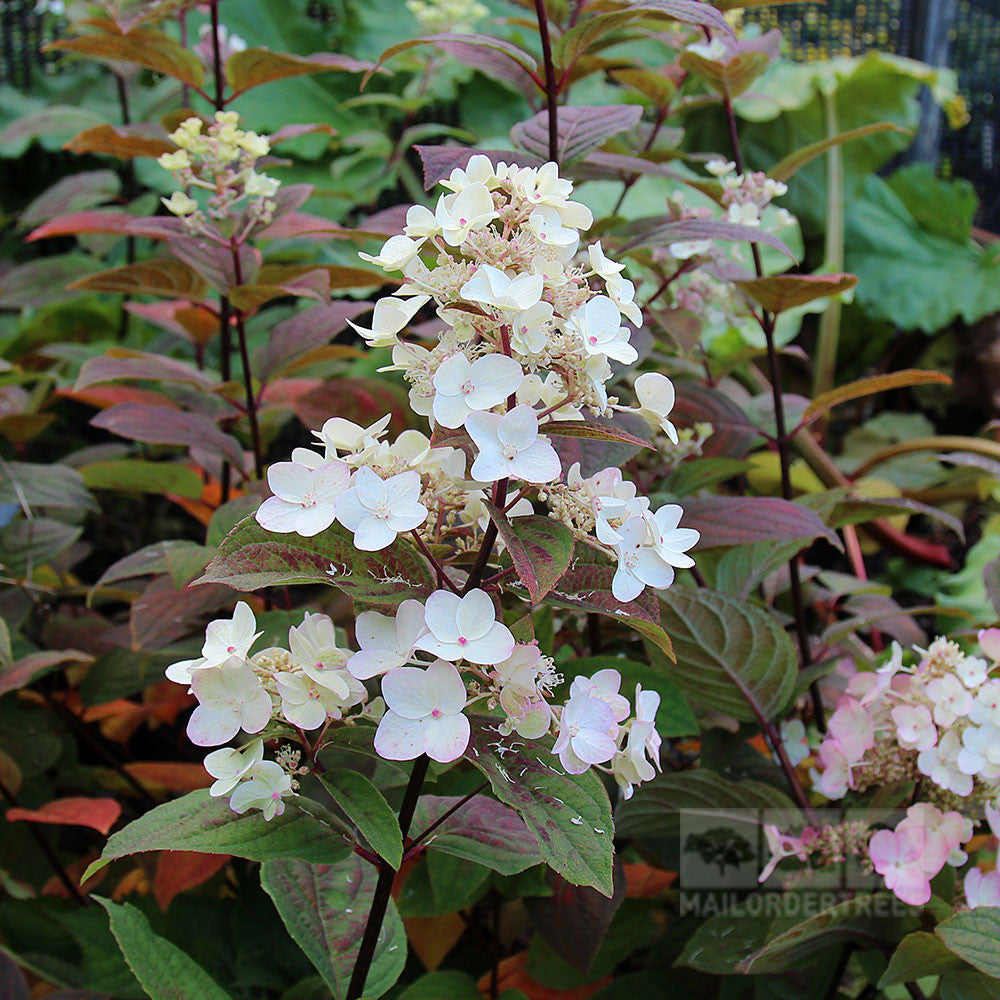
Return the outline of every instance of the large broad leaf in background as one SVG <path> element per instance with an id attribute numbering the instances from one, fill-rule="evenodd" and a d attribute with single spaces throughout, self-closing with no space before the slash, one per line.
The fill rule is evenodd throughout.
<path id="1" fill-rule="evenodd" d="M 276 860 L 265 863 L 261 870 L 261 884 L 272 899 L 288 931 L 320 973 L 336 999 L 341 1000 L 346 994 L 375 890 L 377 872 L 373 866 L 355 855 L 333 865 L 316 865 L 294 860 Z M 365 996 L 380 997 L 396 982 L 406 962 L 406 934 L 394 903 L 390 901 L 366 983 Z"/>
<path id="2" fill-rule="evenodd" d="M 870 315 L 891 321 L 900 328 L 935 332 L 959 317 L 968 324 L 1000 309 L 1000 254 L 994 244 L 984 250 L 973 243 L 959 228 L 968 218 L 965 207 L 948 183 L 909 172 L 896 190 L 876 175 L 865 179 L 861 198 L 850 202 L 846 217 L 846 264 L 860 279 L 856 292 L 857 300 Z M 910 206 L 924 219 L 929 205 L 943 206 L 942 219 L 951 218 L 953 237 L 922 227 Z M 897 192 L 908 197 L 906 205 Z"/>

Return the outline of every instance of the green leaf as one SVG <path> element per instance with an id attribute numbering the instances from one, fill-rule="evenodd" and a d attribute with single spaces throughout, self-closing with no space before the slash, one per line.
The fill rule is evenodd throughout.
<path id="1" fill-rule="evenodd" d="M 683 692 L 652 665 L 610 655 L 575 658 L 559 664 L 559 669 L 565 680 L 559 691 L 568 695 L 568 684 L 577 676 L 590 675 L 599 670 L 609 668 L 617 670 L 622 678 L 621 692 L 631 700 L 637 684 L 641 684 L 643 689 L 656 691 L 660 696 L 660 703 L 656 715 L 656 729 L 665 738 L 688 736 L 699 733 L 699 726 Z"/>
<path id="2" fill-rule="evenodd" d="M 853 140 L 886 131 L 909 134 L 909 130 L 889 122 L 878 122 L 851 129 L 809 144 L 787 155 L 767 171 L 772 179 L 783 182 L 787 181 L 794 173 L 811 160 L 832 148 Z"/>
<path id="3" fill-rule="evenodd" d="M 379 790 L 360 772 L 339 768 L 322 774 L 322 781 L 337 804 L 355 825 L 374 851 L 394 869 L 398 870 L 402 861 L 403 845 L 399 824 L 396 816 Z"/>
<path id="4" fill-rule="evenodd" d="M 63 552 L 79 538 L 83 529 L 55 519 L 37 517 L 32 520 L 24 519 L 16 520 L 0 530 L 0 562 L 8 574 L 27 576 L 49 560 Z"/>
<path id="5" fill-rule="evenodd" d="M 482 994 L 477 988 L 474 980 L 467 973 L 455 971 L 437 971 L 422 976 L 400 994 L 398 1000 L 482 1000 Z"/>
<path id="6" fill-rule="evenodd" d="M 214 854 L 228 854 L 257 861 L 287 858 L 319 863 L 336 863 L 351 851 L 342 825 L 332 813 L 305 797 L 297 796 L 287 801 L 285 813 L 267 822 L 259 811 L 235 814 L 225 798 L 212 798 L 205 788 L 155 807 L 110 837 L 99 859 L 90 865 L 82 881 L 114 860 L 137 853 L 160 850 L 175 850 Z"/>
<path id="7" fill-rule="evenodd" d="M 940 1000 L 1000 1000 L 1000 981 L 994 978 L 972 970 L 966 971 L 949 971 L 944 974 L 940 982 Z"/>
<path id="8" fill-rule="evenodd" d="M 568 527 L 551 517 L 528 515 L 510 520 L 502 510 L 488 502 L 487 509 L 512 559 L 519 578 L 527 590 L 532 604 L 537 604 L 556 584 L 568 568 L 573 554 L 574 538 Z"/>
<path id="9" fill-rule="evenodd" d="M 250 591 L 270 586 L 320 583 L 335 586 L 357 601 L 394 604 L 410 598 L 425 599 L 435 588 L 429 566 L 413 548 L 401 540 L 378 552 L 363 552 L 355 548 L 351 534 L 338 523 L 310 538 L 292 534 L 278 534 L 265 531 L 251 514 L 239 522 L 220 544 L 218 553 L 197 583 L 223 583 L 237 590 Z"/>
<path id="10" fill-rule="evenodd" d="M 354 854 L 334 865 L 316 865 L 297 860 L 277 860 L 266 862 L 261 869 L 261 885 L 271 898 L 289 933 L 319 972 L 337 1000 L 344 1000 L 374 895 L 377 878 L 377 869 Z M 391 898 L 365 987 L 365 996 L 380 997 L 395 984 L 405 965 L 407 952 L 405 929 Z"/>
<path id="11" fill-rule="evenodd" d="M 896 899 L 889 894 L 879 893 L 846 900 L 818 913 L 771 939 L 753 954 L 738 964 L 737 971 L 749 974 L 782 972 L 794 964 L 814 957 L 819 949 L 854 942 L 867 946 L 874 940 L 889 943 L 899 939 L 918 925 L 916 915 L 893 917 L 887 916 Z"/>
<path id="12" fill-rule="evenodd" d="M 505 876 L 515 875 L 542 862 L 537 839 L 516 811 L 485 795 L 476 795 L 444 821 L 425 842 L 430 851 L 443 853 L 482 865 Z M 415 834 L 428 828 L 461 800 L 457 797 L 423 795 L 419 799 L 411 829 Z"/>
<path id="13" fill-rule="evenodd" d="M 8 462 L 0 460 L 0 504 L 12 504 L 28 511 L 41 507 L 69 509 L 99 510 L 93 498 L 88 492 L 85 481 L 78 470 L 65 465 L 38 463 Z"/>
<path id="14" fill-rule="evenodd" d="M 373 69 L 372 63 L 333 53 L 317 53 L 301 56 L 285 52 L 276 52 L 266 48 L 248 48 L 231 54 L 226 64 L 226 77 L 235 95 L 262 84 L 289 77 L 331 71 L 358 72 Z"/>
<path id="15" fill-rule="evenodd" d="M 952 952 L 948 948 L 941 940 L 931 933 L 923 931 L 917 931 L 905 936 L 891 956 L 888 966 L 878 982 L 878 987 L 882 989 L 890 985 L 916 980 L 925 976 L 939 975 L 947 971 L 961 968 L 966 964 Z"/>
<path id="16" fill-rule="evenodd" d="M 117 904 L 107 899 L 94 896 L 95 900 L 107 911 L 112 932 L 130 968 L 151 1000 L 229 1000 L 229 995 L 206 973 L 204 969 L 173 943 L 153 932 L 145 915 L 129 903 Z"/>
<path id="17" fill-rule="evenodd" d="M 616 810 L 616 826 L 620 836 L 664 839 L 678 836 L 682 815 L 691 816 L 703 815 L 723 822 L 745 826 L 758 820 L 747 811 L 776 810 L 795 811 L 795 806 L 785 794 L 772 786 L 761 782 L 744 780 L 732 782 L 705 768 L 699 768 L 688 771 L 661 774 L 639 788 L 631 799 L 621 802 Z"/>
<path id="18" fill-rule="evenodd" d="M 126 492 L 138 492 L 162 495 L 167 493 L 196 500 L 202 496 L 202 481 L 192 468 L 173 463 L 138 460 L 117 460 L 94 463 L 80 467 L 79 471 L 85 485 L 91 489 L 108 489 Z"/>
<path id="19" fill-rule="evenodd" d="M 758 951 L 767 939 L 768 922 L 760 917 L 729 913 L 721 913 L 704 920 L 687 941 L 681 954 L 674 963 L 679 966 L 685 966 L 714 975 L 732 975 L 737 965 Z"/>
<path id="20" fill-rule="evenodd" d="M 675 586 L 661 594 L 661 621 L 673 640 L 677 664 L 657 655 L 653 662 L 694 701 L 744 721 L 776 718 L 785 709 L 794 690 L 798 659 L 791 641 L 772 613 L 758 605 L 742 601 L 721 592 Z"/>
<path id="21" fill-rule="evenodd" d="M 935 932 L 951 952 L 986 974 L 995 978 L 1000 978 L 1000 908 L 990 907 L 980 907 L 957 914 L 935 927 Z"/>
<path id="22" fill-rule="evenodd" d="M 543 858 L 557 872 L 574 885 L 590 885 L 609 898 L 613 893 L 612 869 L 614 831 L 609 801 L 602 784 L 593 771 L 574 776 L 565 774 L 558 767 L 558 758 L 551 754 L 551 739 L 536 740 L 527 745 L 515 737 L 501 737 L 496 728 L 497 719 L 476 716 L 472 721 L 472 740 L 465 757 L 486 775 L 497 798 L 517 811 L 537 839 Z"/>

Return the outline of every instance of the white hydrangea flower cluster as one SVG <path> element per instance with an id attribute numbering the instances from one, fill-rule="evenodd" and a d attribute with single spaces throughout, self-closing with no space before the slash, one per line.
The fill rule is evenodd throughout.
<path id="1" fill-rule="evenodd" d="M 593 766 L 613 775 L 627 798 L 635 785 L 651 779 L 659 765 L 660 738 L 654 725 L 660 695 L 637 686 L 635 718 L 626 697 L 620 695 L 621 675 L 611 668 L 574 680 L 565 706 L 550 705 L 551 690 L 563 679 L 535 644 L 516 643 L 487 592 L 476 588 L 461 597 L 449 590 L 437 590 L 424 601 L 404 600 L 392 617 L 373 611 L 362 612 L 356 621 L 357 653 L 338 649 L 333 623 L 326 615 L 307 613 L 301 625 L 290 628 L 288 649 L 274 647 L 250 653 L 259 636 L 253 611 L 240 601 L 232 618 L 210 622 L 200 658 L 170 664 L 166 677 L 190 687 L 198 702 L 186 731 L 197 746 L 218 747 L 241 735 L 279 737 L 293 730 L 315 758 L 329 725 L 352 725 L 362 716 L 380 720 L 374 736 L 375 751 L 388 760 L 411 760 L 423 754 L 445 764 L 464 755 L 471 739 L 469 708 L 501 709 L 505 716 L 497 728 L 500 734 L 535 739 L 550 733 L 557 736 L 553 751 L 567 773 L 578 774 Z M 208 754 L 204 766 L 215 780 L 209 794 L 229 797 L 233 811 L 261 810 L 267 820 L 284 812 L 284 800 L 298 788 L 296 777 L 308 772 L 297 752 L 282 750 L 275 761 L 264 760 L 263 737 L 259 737 L 238 748 L 223 747 Z M 382 697 L 369 705 L 364 681 L 379 677 Z"/>
<path id="2" fill-rule="evenodd" d="M 212 236 L 208 220 L 220 221 L 229 218 L 238 206 L 244 203 L 244 229 L 270 221 L 277 206 L 273 199 L 280 185 L 280 181 L 256 170 L 257 161 L 271 151 L 269 139 L 252 131 L 239 128 L 239 114 L 234 111 L 218 111 L 206 130 L 204 120 L 196 116 L 188 117 L 169 137 L 179 148 L 175 151 L 162 154 L 157 161 L 159 165 L 173 174 L 180 188 L 162 202 L 171 213 L 183 219 L 188 230 L 195 234 Z M 192 188 L 209 192 L 204 210 L 190 192 Z"/>
<path id="3" fill-rule="evenodd" d="M 826 737 L 819 749 L 818 789 L 829 798 L 841 798 L 849 788 L 865 788 L 904 777 L 919 780 L 922 797 L 943 806 L 965 803 L 995 803 L 1000 795 L 1000 676 L 994 676 L 1000 663 L 1000 629 L 990 628 L 978 633 L 982 656 L 967 655 L 956 643 L 938 637 L 913 668 L 903 667 L 901 647 L 894 643 L 892 656 L 878 671 L 855 674 L 831 719 Z"/>
<path id="4" fill-rule="evenodd" d="M 672 383 L 662 374 L 646 373 L 635 380 L 638 408 L 623 407 L 606 393 L 611 358 L 627 364 L 638 359 L 622 317 L 641 323 L 633 285 L 597 242 L 578 258 L 579 231 L 592 223 L 590 209 L 570 199 L 572 188 L 551 163 L 538 168 L 512 167 L 477 154 L 450 175 L 434 211 L 420 205 L 409 208 L 405 235 L 392 236 L 377 255 L 360 256 L 404 277 L 399 291 L 375 304 L 369 327 L 354 326 L 371 346 L 392 347 L 393 366 L 410 382 L 410 405 L 434 427 L 434 439 L 406 430 L 391 445 L 381 440 L 390 418 L 364 428 L 335 417 L 316 434 L 323 451 L 299 449 L 268 472 L 272 496 L 258 509 L 257 521 L 268 530 L 313 535 L 338 521 L 353 534 L 358 549 L 380 551 L 404 533 L 416 534 L 418 542 L 453 546 L 456 555 L 476 548 L 487 529 L 487 499 L 511 516 L 533 511 L 525 495 L 531 491 L 582 540 L 618 560 L 612 593 L 622 603 L 636 599 L 645 589 L 670 586 L 676 568 L 694 565 L 686 551 L 699 540 L 697 531 L 678 527 L 682 508 L 670 504 L 655 511 L 613 467 L 584 478 L 577 464 L 563 477 L 559 455 L 545 431 L 547 423 L 585 420 L 584 407 L 598 414 L 630 409 L 676 444 L 678 435 L 668 417 L 675 401 Z M 399 340 L 399 334 L 432 298 L 445 328 L 434 348 Z M 435 252 L 433 267 L 421 258 Z M 473 461 L 466 471 L 468 444 Z"/>
<path id="5" fill-rule="evenodd" d="M 723 189 L 721 203 L 727 210 L 728 221 L 734 224 L 756 227 L 761 226 L 761 214 L 773 199 L 787 193 L 787 184 L 768 177 L 764 172 L 738 173 L 734 162 L 712 159 L 706 165 L 706 170 L 721 181 Z M 784 209 L 779 209 L 779 219 L 783 225 L 791 225 L 795 219 Z"/>

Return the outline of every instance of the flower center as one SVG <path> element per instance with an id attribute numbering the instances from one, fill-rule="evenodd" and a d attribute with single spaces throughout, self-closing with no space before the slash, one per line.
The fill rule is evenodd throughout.
<path id="1" fill-rule="evenodd" d="M 389 504 L 385 501 L 381 501 L 372 508 L 373 516 L 378 519 L 385 520 L 389 518 L 392 512 Z"/>
<path id="2" fill-rule="evenodd" d="M 275 791 L 276 792 L 272 792 L 271 796 L 272 800 L 277 801 L 279 800 L 281 796 L 279 792 Z"/>
<path id="3" fill-rule="evenodd" d="M 465 636 L 460 636 L 457 641 L 459 645 L 463 647 L 467 645 L 468 640 Z"/>
<path id="4" fill-rule="evenodd" d="M 516 448 L 513 445 L 507 444 L 502 447 L 502 454 L 505 459 L 512 460 L 518 453 Z"/>
<path id="5" fill-rule="evenodd" d="M 434 718 L 440 718 L 442 714 L 441 709 L 436 708 L 432 710 L 431 715 Z"/>
<path id="6" fill-rule="evenodd" d="M 231 645 L 227 647 L 227 651 L 230 655 L 231 654 L 235 652 L 235 647 Z"/>
<path id="7" fill-rule="evenodd" d="M 591 336 L 587 338 L 589 343 L 593 345 L 597 344 L 598 340 L 597 341 L 597 337 L 592 335 L 593 336 Z"/>
<path id="8" fill-rule="evenodd" d="M 466 395 L 470 394 L 475 390 L 475 386 L 470 379 L 468 380 L 461 385 L 461 392 Z"/>
<path id="9" fill-rule="evenodd" d="M 463 226 L 467 224 L 467 219 L 463 217 L 459 219 L 459 221 L 460 225 L 464 225 Z"/>

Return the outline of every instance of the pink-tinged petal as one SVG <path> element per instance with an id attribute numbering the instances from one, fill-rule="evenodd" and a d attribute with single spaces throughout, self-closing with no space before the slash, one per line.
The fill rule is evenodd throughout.
<path id="1" fill-rule="evenodd" d="M 331 526 L 335 519 L 335 510 L 332 504 L 318 504 L 317 505 L 300 510 L 296 523 L 296 532 L 303 537 L 313 537 Z"/>
<path id="2" fill-rule="evenodd" d="M 475 411 L 470 413 L 465 423 L 466 429 L 475 444 L 482 450 L 484 446 L 491 443 L 495 445 L 498 440 L 497 431 L 501 421 L 501 415 L 495 413 L 483 411 Z"/>
<path id="3" fill-rule="evenodd" d="M 395 539 L 397 534 L 387 522 L 373 517 L 369 517 L 354 531 L 354 543 L 357 548 L 363 551 L 378 551 L 390 545 Z"/>
<path id="4" fill-rule="evenodd" d="M 241 715 L 241 728 L 246 732 L 252 734 L 262 731 L 267 725 L 271 718 L 272 712 L 272 705 L 271 698 L 267 691 L 261 686 L 250 702 L 243 707 Z"/>
<path id="5" fill-rule="evenodd" d="M 362 465 L 355 473 L 352 481 L 352 485 L 357 494 L 359 503 L 370 510 L 385 500 L 385 485 L 382 479 L 370 468 Z"/>
<path id="6" fill-rule="evenodd" d="M 383 717 L 380 721 L 374 737 L 374 750 L 383 758 L 389 760 L 413 760 L 425 752 L 424 728 L 426 723 L 422 720 L 414 720 L 406 719 L 390 710 Z"/>
<path id="7" fill-rule="evenodd" d="M 613 710 L 609 704 L 601 698 L 592 695 L 584 699 L 580 697 L 581 706 L 578 714 L 575 718 L 576 722 L 582 729 L 602 731 L 610 730 L 615 723 Z"/>
<path id="8" fill-rule="evenodd" d="M 438 707 L 433 679 L 423 669 L 412 667 L 400 667 L 389 672 L 382 678 L 381 687 L 383 696 L 389 708 L 394 712 L 404 718 L 417 720 L 428 716 Z"/>
<path id="9" fill-rule="evenodd" d="M 503 458 L 494 445 L 492 451 L 481 450 L 471 467 L 470 474 L 473 480 L 480 483 L 493 483 L 511 474 L 510 463 Z"/>
<path id="10" fill-rule="evenodd" d="M 453 664 L 438 659 L 426 668 L 425 677 L 430 689 L 430 698 L 433 702 L 433 707 L 445 716 L 459 714 L 465 707 L 467 696 L 465 685 L 460 674 Z"/>
<path id="11" fill-rule="evenodd" d="M 350 489 L 341 495 L 337 500 L 335 511 L 336 519 L 346 528 L 353 533 L 357 530 L 359 526 L 371 517 L 371 511 L 362 505 L 358 498 L 356 490 Z"/>
<path id="12" fill-rule="evenodd" d="M 880 874 L 884 874 L 888 866 L 896 862 L 899 852 L 895 832 L 888 830 L 878 830 L 869 840 L 869 854 L 873 865 Z"/>
<path id="13" fill-rule="evenodd" d="M 544 484 L 558 479 L 561 473 L 561 465 L 557 452 L 546 438 L 538 438 L 527 448 L 517 453 L 510 463 L 511 472 L 513 476 L 529 483 Z"/>
<path id="14" fill-rule="evenodd" d="M 311 489 L 312 483 L 312 476 L 310 470 L 304 466 L 293 462 L 279 462 L 270 467 L 267 474 L 268 486 L 275 495 L 291 502 L 300 502 L 304 500 Z"/>
<path id="15" fill-rule="evenodd" d="M 896 871 L 891 888 L 900 900 L 913 906 L 922 906 L 930 900 L 931 894 L 931 889 L 929 880 L 919 865 L 914 863 L 905 865 Z"/>
<path id="16" fill-rule="evenodd" d="M 456 642 L 459 637 L 456 621 L 461 600 L 459 596 L 449 591 L 440 590 L 435 592 L 427 599 L 424 613 L 426 625 L 437 639 L 448 642 Z"/>
<path id="17" fill-rule="evenodd" d="M 458 634 L 468 640 L 479 639 L 487 634 L 496 620 L 496 612 L 492 599 L 482 589 L 475 589 L 462 597 L 456 610 L 455 619 Z"/>
<path id="18" fill-rule="evenodd" d="M 467 644 L 463 658 L 474 664 L 493 666 L 507 659 L 513 651 L 515 643 L 513 636 L 509 629 L 501 622 L 494 622 L 486 635 Z"/>
<path id="19" fill-rule="evenodd" d="M 448 428 L 457 428 L 462 426 L 471 412 L 464 395 L 447 395 L 439 391 L 434 396 L 432 408 L 432 415 L 437 423 Z"/>
<path id="20" fill-rule="evenodd" d="M 993 628 L 982 629 L 978 634 L 979 643 L 982 651 L 989 659 L 995 662 L 1000 661 L 1000 628 Z"/>
<path id="21" fill-rule="evenodd" d="M 502 417 L 497 427 L 497 438 L 502 445 L 508 445 L 519 451 L 526 449 L 536 440 L 538 433 L 538 420 L 535 411 L 525 403 L 515 407 Z"/>
<path id="22" fill-rule="evenodd" d="M 216 703 L 210 706 L 200 705 L 196 707 L 188 722 L 187 734 L 192 743 L 199 746 L 216 746 L 226 743 L 240 731 L 240 713 L 236 707 L 227 705 L 220 706 Z"/>
<path id="23" fill-rule="evenodd" d="M 441 763 L 448 763 L 459 758 L 467 748 L 471 733 L 469 720 L 463 714 L 454 714 L 426 720 L 423 724 L 424 751 L 431 759 Z"/>
<path id="24" fill-rule="evenodd" d="M 615 741 L 603 733 L 599 733 L 586 728 L 570 740 L 574 753 L 583 761 L 589 764 L 605 763 L 613 757 L 617 749 Z"/>

